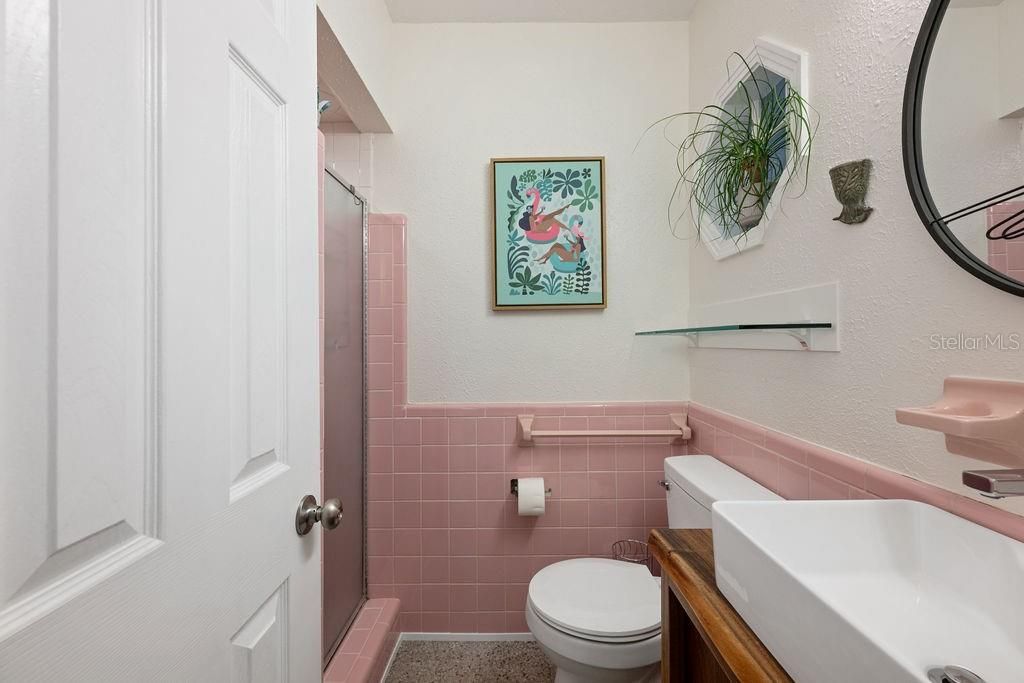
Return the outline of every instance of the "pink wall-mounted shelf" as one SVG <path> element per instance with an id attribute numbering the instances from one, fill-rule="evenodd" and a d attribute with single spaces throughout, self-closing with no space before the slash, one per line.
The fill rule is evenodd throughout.
<path id="1" fill-rule="evenodd" d="M 963 377 L 950 377 L 945 380 L 942 397 L 929 407 L 896 409 L 897 423 L 943 432 L 946 436 L 946 445 L 949 452 L 1007 467 L 1019 467 L 1024 461 L 1024 382 Z"/>
<path id="2" fill-rule="evenodd" d="M 674 438 L 678 440 L 687 440 L 691 438 L 691 431 L 687 424 L 687 416 L 683 414 L 671 414 L 669 418 L 675 427 L 671 429 L 613 430 L 534 430 L 532 427 L 535 415 L 518 415 L 518 440 L 521 445 L 531 445 L 536 438 L 611 437 L 623 437 Z"/>

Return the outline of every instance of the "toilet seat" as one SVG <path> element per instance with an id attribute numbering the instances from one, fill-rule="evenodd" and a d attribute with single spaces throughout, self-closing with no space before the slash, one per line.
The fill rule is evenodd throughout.
<path id="1" fill-rule="evenodd" d="M 600 558 L 581 558 L 555 563 L 539 571 L 530 582 L 528 592 L 529 607 L 543 622 L 567 635 L 587 641 L 612 644 L 636 643 L 657 636 L 661 629 L 661 606 L 660 585 L 645 566 Z"/>
<path id="2" fill-rule="evenodd" d="M 582 632 L 562 624 L 554 623 L 540 612 L 532 602 L 528 599 L 528 607 L 539 619 L 552 628 L 571 637 L 590 642 L 612 644 L 626 644 L 639 642 L 659 635 L 661 630 L 659 626 L 646 633 L 622 636 L 600 636 Z"/>

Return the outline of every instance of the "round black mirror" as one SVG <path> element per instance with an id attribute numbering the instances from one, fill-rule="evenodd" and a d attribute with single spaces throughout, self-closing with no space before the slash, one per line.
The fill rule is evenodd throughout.
<path id="1" fill-rule="evenodd" d="M 1024 77 L 1024 51 L 1020 46 L 1020 36 L 1024 35 L 1024 0 L 932 0 L 917 40 L 906 85 L 903 118 L 903 152 L 908 185 L 918 213 L 932 237 L 955 262 L 976 277 L 1007 292 L 1024 297 Z"/>

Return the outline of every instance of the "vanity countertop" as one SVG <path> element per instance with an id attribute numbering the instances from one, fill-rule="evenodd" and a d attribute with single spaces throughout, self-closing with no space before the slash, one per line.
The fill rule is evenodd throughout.
<path id="1" fill-rule="evenodd" d="M 652 553 L 661 565 L 663 573 L 662 680 L 772 682 L 792 680 L 717 588 L 715 578 L 712 533 L 706 529 L 653 529 L 649 538 Z"/>

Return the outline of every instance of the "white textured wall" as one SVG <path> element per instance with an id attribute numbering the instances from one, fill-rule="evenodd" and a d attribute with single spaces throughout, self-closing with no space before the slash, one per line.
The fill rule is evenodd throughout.
<path id="1" fill-rule="evenodd" d="M 1016 112 L 1018 116 L 1024 116 L 1024 79 L 1021 74 L 1024 67 L 1024 47 L 1021 43 L 1021 37 L 1024 33 L 1024 0 L 1003 0 L 998 7 L 999 15 L 999 27 L 998 38 L 1000 58 L 1001 106 L 1001 115 L 1007 115 Z"/>
<path id="2" fill-rule="evenodd" d="M 701 247 L 691 250 L 691 302 L 695 305 L 832 281 L 840 282 L 842 351 L 836 354 L 704 349 L 689 352 L 693 399 L 962 493 L 960 470 L 978 463 L 946 453 L 940 434 L 895 424 L 894 407 L 928 404 L 938 396 L 943 378 L 951 373 L 1024 379 L 1024 356 L 1021 352 L 929 350 L 930 334 L 1024 333 L 1024 300 L 984 285 L 954 264 L 934 243 L 916 216 L 904 179 L 900 136 L 902 95 L 910 57 L 927 1 L 918 0 L 701 0 L 691 20 L 691 104 L 701 106 L 719 86 L 724 62 L 730 50 L 745 50 L 757 36 L 770 36 L 810 52 L 811 101 L 823 119 L 814 150 L 811 185 L 805 197 L 789 200 L 771 227 L 764 247 L 716 264 Z M 875 172 L 869 202 L 876 211 L 867 223 L 850 227 L 831 220 L 839 211 L 826 173 L 832 165 L 866 156 L 875 160 Z M 994 504 L 1024 514 L 1024 500 L 1009 500 Z"/>
<path id="3" fill-rule="evenodd" d="M 660 116 L 683 109 L 687 101 L 687 25 L 683 23 L 601 24 L 395 24 L 394 90 L 402 95 L 387 114 L 395 135 L 375 137 L 375 203 L 377 210 L 405 212 L 409 219 L 409 277 L 410 399 L 417 402 L 684 399 L 689 396 L 684 345 L 633 337 L 634 330 L 684 321 L 688 299 L 688 244 L 669 235 L 665 207 L 674 183 L 671 149 L 653 135 L 634 154 L 633 149 L 645 127 Z M 489 158 L 544 155 L 606 155 L 608 307 L 605 311 L 491 312 Z"/>
<path id="4" fill-rule="evenodd" d="M 374 134 L 339 132 L 333 132 L 329 123 L 325 128 L 325 165 L 336 175 L 349 184 L 354 186 L 366 199 L 373 211 L 373 156 Z"/>
<path id="5" fill-rule="evenodd" d="M 331 27 L 370 94 L 385 117 L 390 121 L 390 112 L 395 93 L 393 80 L 394 50 L 393 26 L 385 0 L 317 0 L 317 5 Z"/>

